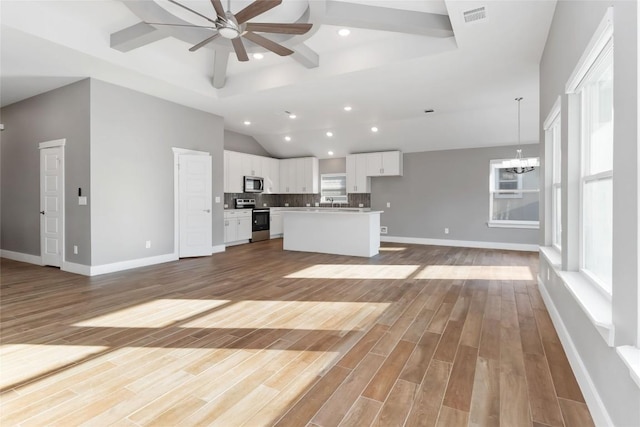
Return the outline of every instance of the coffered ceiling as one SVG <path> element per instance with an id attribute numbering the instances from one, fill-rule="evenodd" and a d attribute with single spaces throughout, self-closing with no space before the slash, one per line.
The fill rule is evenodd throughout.
<path id="1" fill-rule="evenodd" d="M 335 155 L 397 148 L 407 152 L 512 144 L 517 142 L 517 97 L 522 95 L 522 143 L 538 143 L 538 65 L 555 7 L 555 1 L 537 0 L 434 1 L 287 0 L 249 22 L 308 22 L 314 25 L 306 35 L 261 34 L 296 52 L 289 56 L 279 56 L 251 42 L 245 42 L 250 61 L 239 63 L 228 40 L 221 37 L 192 53 L 188 49 L 212 34 L 212 29 L 145 24 L 151 22 L 209 26 L 205 19 L 166 0 L 127 1 L 111 0 L 57 1 L 3 0 L 1 6 L 0 97 L 3 106 L 89 76 L 225 117 L 225 128 L 252 136 L 274 156 L 281 157 L 312 155 L 327 159 L 330 149 Z M 215 20 L 216 15 L 209 0 L 177 0 L 198 13 Z M 465 23 L 464 13 L 484 6 L 485 18 Z M 252 2 L 248 0 L 230 0 L 230 8 L 234 14 Z M 346 38 L 337 34 L 342 27 L 352 30 Z M 264 59 L 253 59 L 253 53 L 263 53 Z"/>

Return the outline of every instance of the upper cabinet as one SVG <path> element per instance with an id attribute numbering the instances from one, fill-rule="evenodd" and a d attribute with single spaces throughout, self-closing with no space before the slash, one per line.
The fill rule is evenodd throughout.
<path id="1" fill-rule="evenodd" d="M 270 194 L 280 193 L 280 160 L 272 158 L 262 157 L 262 168 L 264 180 L 264 192 Z"/>
<path id="2" fill-rule="evenodd" d="M 272 158 L 241 153 L 224 150 L 224 193 L 243 193 L 243 176 L 255 176 L 264 178 L 264 193 L 269 194 L 287 193 L 296 194 L 310 194 L 319 192 L 319 172 L 318 159 L 313 157 L 298 158 L 281 160 Z"/>
<path id="3" fill-rule="evenodd" d="M 280 161 L 280 193 L 301 194 L 313 194 L 319 192 L 319 163 L 317 158 L 311 157 L 304 158 L 284 159 Z"/>
<path id="4" fill-rule="evenodd" d="M 370 193 L 370 178 L 367 174 L 367 155 L 356 154 L 346 156 L 346 175 L 347 193 Z"/>
<path id="5" fill-rule="evenodd" d="M 366 153 L 361 155 L 366 156 L 366 164 L 367 176 L 402 176 L 403 172 L 403 159 L 401 151 L 389 151 L 387 152 Z"/>

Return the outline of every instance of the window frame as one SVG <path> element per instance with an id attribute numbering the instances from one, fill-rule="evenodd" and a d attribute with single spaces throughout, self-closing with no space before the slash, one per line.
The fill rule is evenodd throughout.
<path id="1" fill-rule="evenodd" d="M 346 185 L 346 173 L 326 173 L 320 175 L 320 203 L 331 203 L 348 204 L 348 195 Z M 322 185 L 324 177 L 339 177 L 344 177 L 345 183 L 345 195 L 335 196 L 326 196 L 323 192 L 323 185 Z M 327 200 L 330 198 L 332 200 Z"/>
<path id="2" fill-rule="evenodd" d="M 540 187 L 538 180 L 538 189 L 522 189 L 522 175 L 518 175 L 518 189 L 496 190 L 496 171 L 504 168 L 502 164 L 510 159 L 494 159 L 490 161 L 489 190 L 489 220 L 487 224 L 488 227 L 509 228 L 539 229 L 540 220 L 534 221 L 510 220 L 501 220 L 493 219 L 494 215 L 494 195 L 498 198 L 522 198 L 525 193 L 537 193 L 539 202 Z"/>
<path id="3" fill-rule="evenodd" d="M 577 208 L 579 220 L 576 245 L 577 270 L 586 281 L 592 285 L 610 301 L 612 294 L 612 284 L 606 284 L 585 267 L 585 235 L 584 231 L 585 201 L 585 185 L 602 180 L 613 180 L 613 169 L 594 173 L 585 173 L 589 154 L 585 146 L 586 136 L 590 135 L 586 117 L 590 112 L 584 107 L 588 100 L 585 89 L 592 80 L 590 78 L 602 71 L 604 66 L 613 65 L 613 51 L 614 47 L 613 28 L 613 10 L 609 8 L 594 36 L 579 61 L 567 83 L 565 89 L 570 98 L 569 125 L 569 132 L 573 133 L 578 137 L 570 138 L 572 144 L 577 143 L 580 155 L 578 175 L 574 178 L 578 180 L 578 193 Z"/>
<path id="4" fill-rule="evenodd" d="M 543 127 L 545 134 L 545 141 L 547 157 L 552 160 L 544 162 L 550 165 L 551 169 L 550 173 L 545 175 L 549 178 L 549 183 L 547 187 L 550 191 L 550 197 L 546 199 L 550 203 L 549 220 L 551 225 L 550 240 L 551 246 L 561 254 L 562 248 L 562 159 L 561 142 L 562 140 L 561 101 L 559 96 L 544 122 Z M 559 202 L 557 195 L 559 192 Z"/>

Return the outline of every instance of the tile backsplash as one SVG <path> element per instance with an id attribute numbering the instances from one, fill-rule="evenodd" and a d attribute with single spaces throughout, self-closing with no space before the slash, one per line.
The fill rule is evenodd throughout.
<path id="1" fill-rule="evenodd" d="M 264 206 L 271 207 L 283 207 L 287 202 L 290 207 L 296 207 L 315 206 L 315 204 L 320 202 L 320 194 L 275 194 L 253 193 L 224 193 L 224 204 L 230 208 L 234 208 L 234 199 L 239 198 L 251 198 L 256 199 L 256 205 L 260 207 Z M 364 194 L 348 194 L 348 204 L 342 204 L 341 207 L 353 207 L 357 208 L 361 204 L 366 208 L 371 207 L 371 195 L 368 193 Z M 330 207 L 332 204 L 320 203 L 322 207 Z"/>

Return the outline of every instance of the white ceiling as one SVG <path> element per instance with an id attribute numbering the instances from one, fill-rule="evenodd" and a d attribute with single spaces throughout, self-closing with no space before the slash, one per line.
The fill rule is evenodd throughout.
<path id="1" fill-rule="evenodd" d="M 309 69 L 292 58 L 266 53 L 264 59 L 240 63 L 230 54 L 224 88 L 213 88 L 214 51 L 228 52 L 221 42 L 192 53 L 187 50 L 192 44 L 171 36 L 124 53 L 110 47 L 110 35 L 142 21 L 120 0 L 49 1 L 5 0 L 1 1 L 0 101 L 3 106 L 89 76 L 225 117 L 225 128 L 252 136 L 275 157 L 311 155 L 326 159 L 330 149 L 339 157 L 350 153 L 392 149 L 408 152 L 513 144 L 517 142 L 517 96 L 523 96 L 521 142 L 538 143 L 538 66 L 555 7 L 555 0 L 488 0 L 378 1 L 350 0 L 351 3 L 449 15 L 455 37 L 441 38 L 370 29 L 354 28 L 347 39 L 336 35 L 339 27 L 323 24 L 324 0 L 287 0 L 260 18 L 265 21 L 288 22 L 309 8 L 314 27 L 310 33 L 282 42 L 294 50 L 303 46 L 319 54 L 319 67 Z M 487 19 L 464 24 L 463 12 L 485 5 Z M 185 0 L 193 7 L 205 11 L 211 6 L 208 0 Z M 231 0 L 232 10 L 237 11 L 251 1 Z M 284 111 L 294 112 L 298 117 L 292 121 Z M 331 139 L 324 135 L 329 129 L 335 134 Z M 375 135 L 369 129 L 374 125 L 380 129 Z M 352 105 L 352 111 L 344 112 L 343 106 Z M 424 109 L 436 109 L 435 113 L 425 114 Z M 260 49 L 247 45 L 250 53 Z"/>

